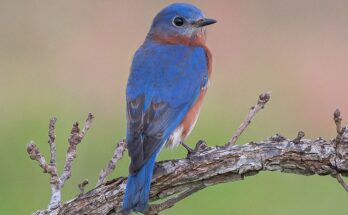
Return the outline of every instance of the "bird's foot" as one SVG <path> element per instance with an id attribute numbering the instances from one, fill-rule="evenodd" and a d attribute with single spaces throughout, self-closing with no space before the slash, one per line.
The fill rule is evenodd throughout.
<path id="1" fill-rule="evenodd" d="M 207 143 L 203 140 L 199 140 L 196 145 L 194 149 L 191 148 L 183 142 L 181 142 L 181 145 L 186 149 L 188 153 L 187 152 L 187 157 L 189 157 L 193 154 L 195 154 L 203 151 L 209 148 L 207 145 Z"/>
<path id="2" fill-rule="evenodd" d="M 187 156 L 189 156 L 194 153 L 195 153 L 195 150 L 191 148 L 183 142 L 181 142 L 181 145 L 186 149 L 188 153 Z"/>

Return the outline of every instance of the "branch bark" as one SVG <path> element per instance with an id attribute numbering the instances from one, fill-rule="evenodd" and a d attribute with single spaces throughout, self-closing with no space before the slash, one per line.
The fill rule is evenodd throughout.
<path id="1" fill-rule="evenodd" d="M 341 141 L 337 143 L 334 139 L 329 141 L 319 138 L 314 140 L 302 139 L 291 140 L 278 135 L 273 136 L 265 140 L 257 142 L 251 142 L 244 145 L 237 145 L 218 147 L 199 147 L 204 149 L 193 154 L 186 158 L 182 159 L 172 160 L 157 162 L 150 195 L 150 200 L 154 201 L 167 198 L 174 195 L 181 199 L 196 191 L 216 184 L 241 180 L 247 177 L 255 175 L 261 171 L 278 171 L 286 173 L 291 173 L 303 175 L 329 175 L 336 176 L 338 173 L 344 176 L 348 176 L 348 133 L 344 132 L 341 137 Z M 34 215 L 53 214 L 94 214 L 98 215 L 111 214 L 121 214 L 123 196 L 127 178 L 121 177 L 107 182 L 80 196 L 67 202 L 55 209 L 38 211 Z M 170 207 L 175 203 L 169 201 L 168 205 L 152 206 L 149 207 L 148 214 L 156 214 L 163 209 Z"/>

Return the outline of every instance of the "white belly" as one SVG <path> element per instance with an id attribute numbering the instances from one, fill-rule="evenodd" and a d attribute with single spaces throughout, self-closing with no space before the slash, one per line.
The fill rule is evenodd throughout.
<path id="1" fill-rule="evenodd" d="M 195 117 L 193 122 L 188 130 L 187 134 L 184 137 L 183 134 L 183 129 L 184 131 L 183 125 L 179 125 L 174 131 L 169 138 L 166 143 L 166 147 L 168 147 L 172 149 L 176 147 L 182 142 L 186 139 L 186 138 L 192 131 L 195 126 L 196 123 L 198 119 L 199 114 L 199 110 Z"/>

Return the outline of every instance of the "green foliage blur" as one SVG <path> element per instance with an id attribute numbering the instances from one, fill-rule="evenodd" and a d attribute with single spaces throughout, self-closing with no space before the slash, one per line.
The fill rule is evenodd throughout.
<path id="1" fill-rule="evenodd" d="M 26 144 L 33 139 L 49 160 L 49 148 L 47 142 L 47 131 L 48 119 L 52 116 L 58 117 L 57 128 L 57 155 L 58 169 L 62 170 L 71 125 L 77 120 L 82 123 L 89 112 L 93 113 L 96 117 L 91 129 L 78 149 L 77 159 L 73 164 L 72 178 L 67 182 L 63 190 L 64 201 L 70 199 L 78 194 L 77 184 L 87 177 L 90 181 L 89 189 L 95 184 L 99 172 L 110 158 L 115 145 L 125 134 L 125 111 L 124 92 L 132 55 L 144 39 L 153 17 L 160 9 L 173 1 L 97 1 L 87 0 L 37 1 L 1 0 L 0 6 L 0 214 L 29 214 L 48 205 L 50 196 L 49 177 L 43 173 L 36 163 L 30 160 L 26 152 Z M 198 1 L 191 1 L 201 8 L 207 16 L 219 20 L 216 25 L 209 27 L 208 43 L 214 55 L 213 78 L 199 121 L 186 143 L 193 146 L 198 139 L 204 139 L 211 145 L 221 145 L 226 143 L 260 93 L 266 91 L 272 91 L 272 98 L 265 110 L 259 113 L 248 129 L 239 140 L 239 145 L 253 140 L 261 140 L 278 133 L 290 138 L 294 138 L 299 130 L 304 130 L 308 138 L 324 137 L 329 139 L 335 135 L 332 113 L 336 107 L 340 107 L 346 123 L 348 114 L 347 90 L 348 70 L 347 52 L 348 48 L 347 2 L 318 0 L 294 1 L 261 0 L 247 1 Z M 348 195 L 331 176 L 301 176 L 268 171 L 241 181 L 207 188 L 181 202 L 162 214 L 183 214 L 306 215 L 347 214 Z M 165 149 L 157 159 L 182 158 L 186 152 L 180 147 L 172 151 Z M 109 178 L 126 176 L 129 160 L 126 155 Z"/>

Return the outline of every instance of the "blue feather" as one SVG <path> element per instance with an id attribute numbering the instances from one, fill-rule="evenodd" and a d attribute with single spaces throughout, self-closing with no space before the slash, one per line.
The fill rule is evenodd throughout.
<path id="1" fill-rule="evenodd" d="M 123 202 L 123 208 L 125 212 L 129 212 L 133 210 L 137 212 L 141 212 L 145 210 L 147 206 L 148 198 L 149 197 L 151 181 L 156 157 L 159 152 L 158 149 L 135 175 L 130 175 L 127 180 L 126 190 Z"/>

